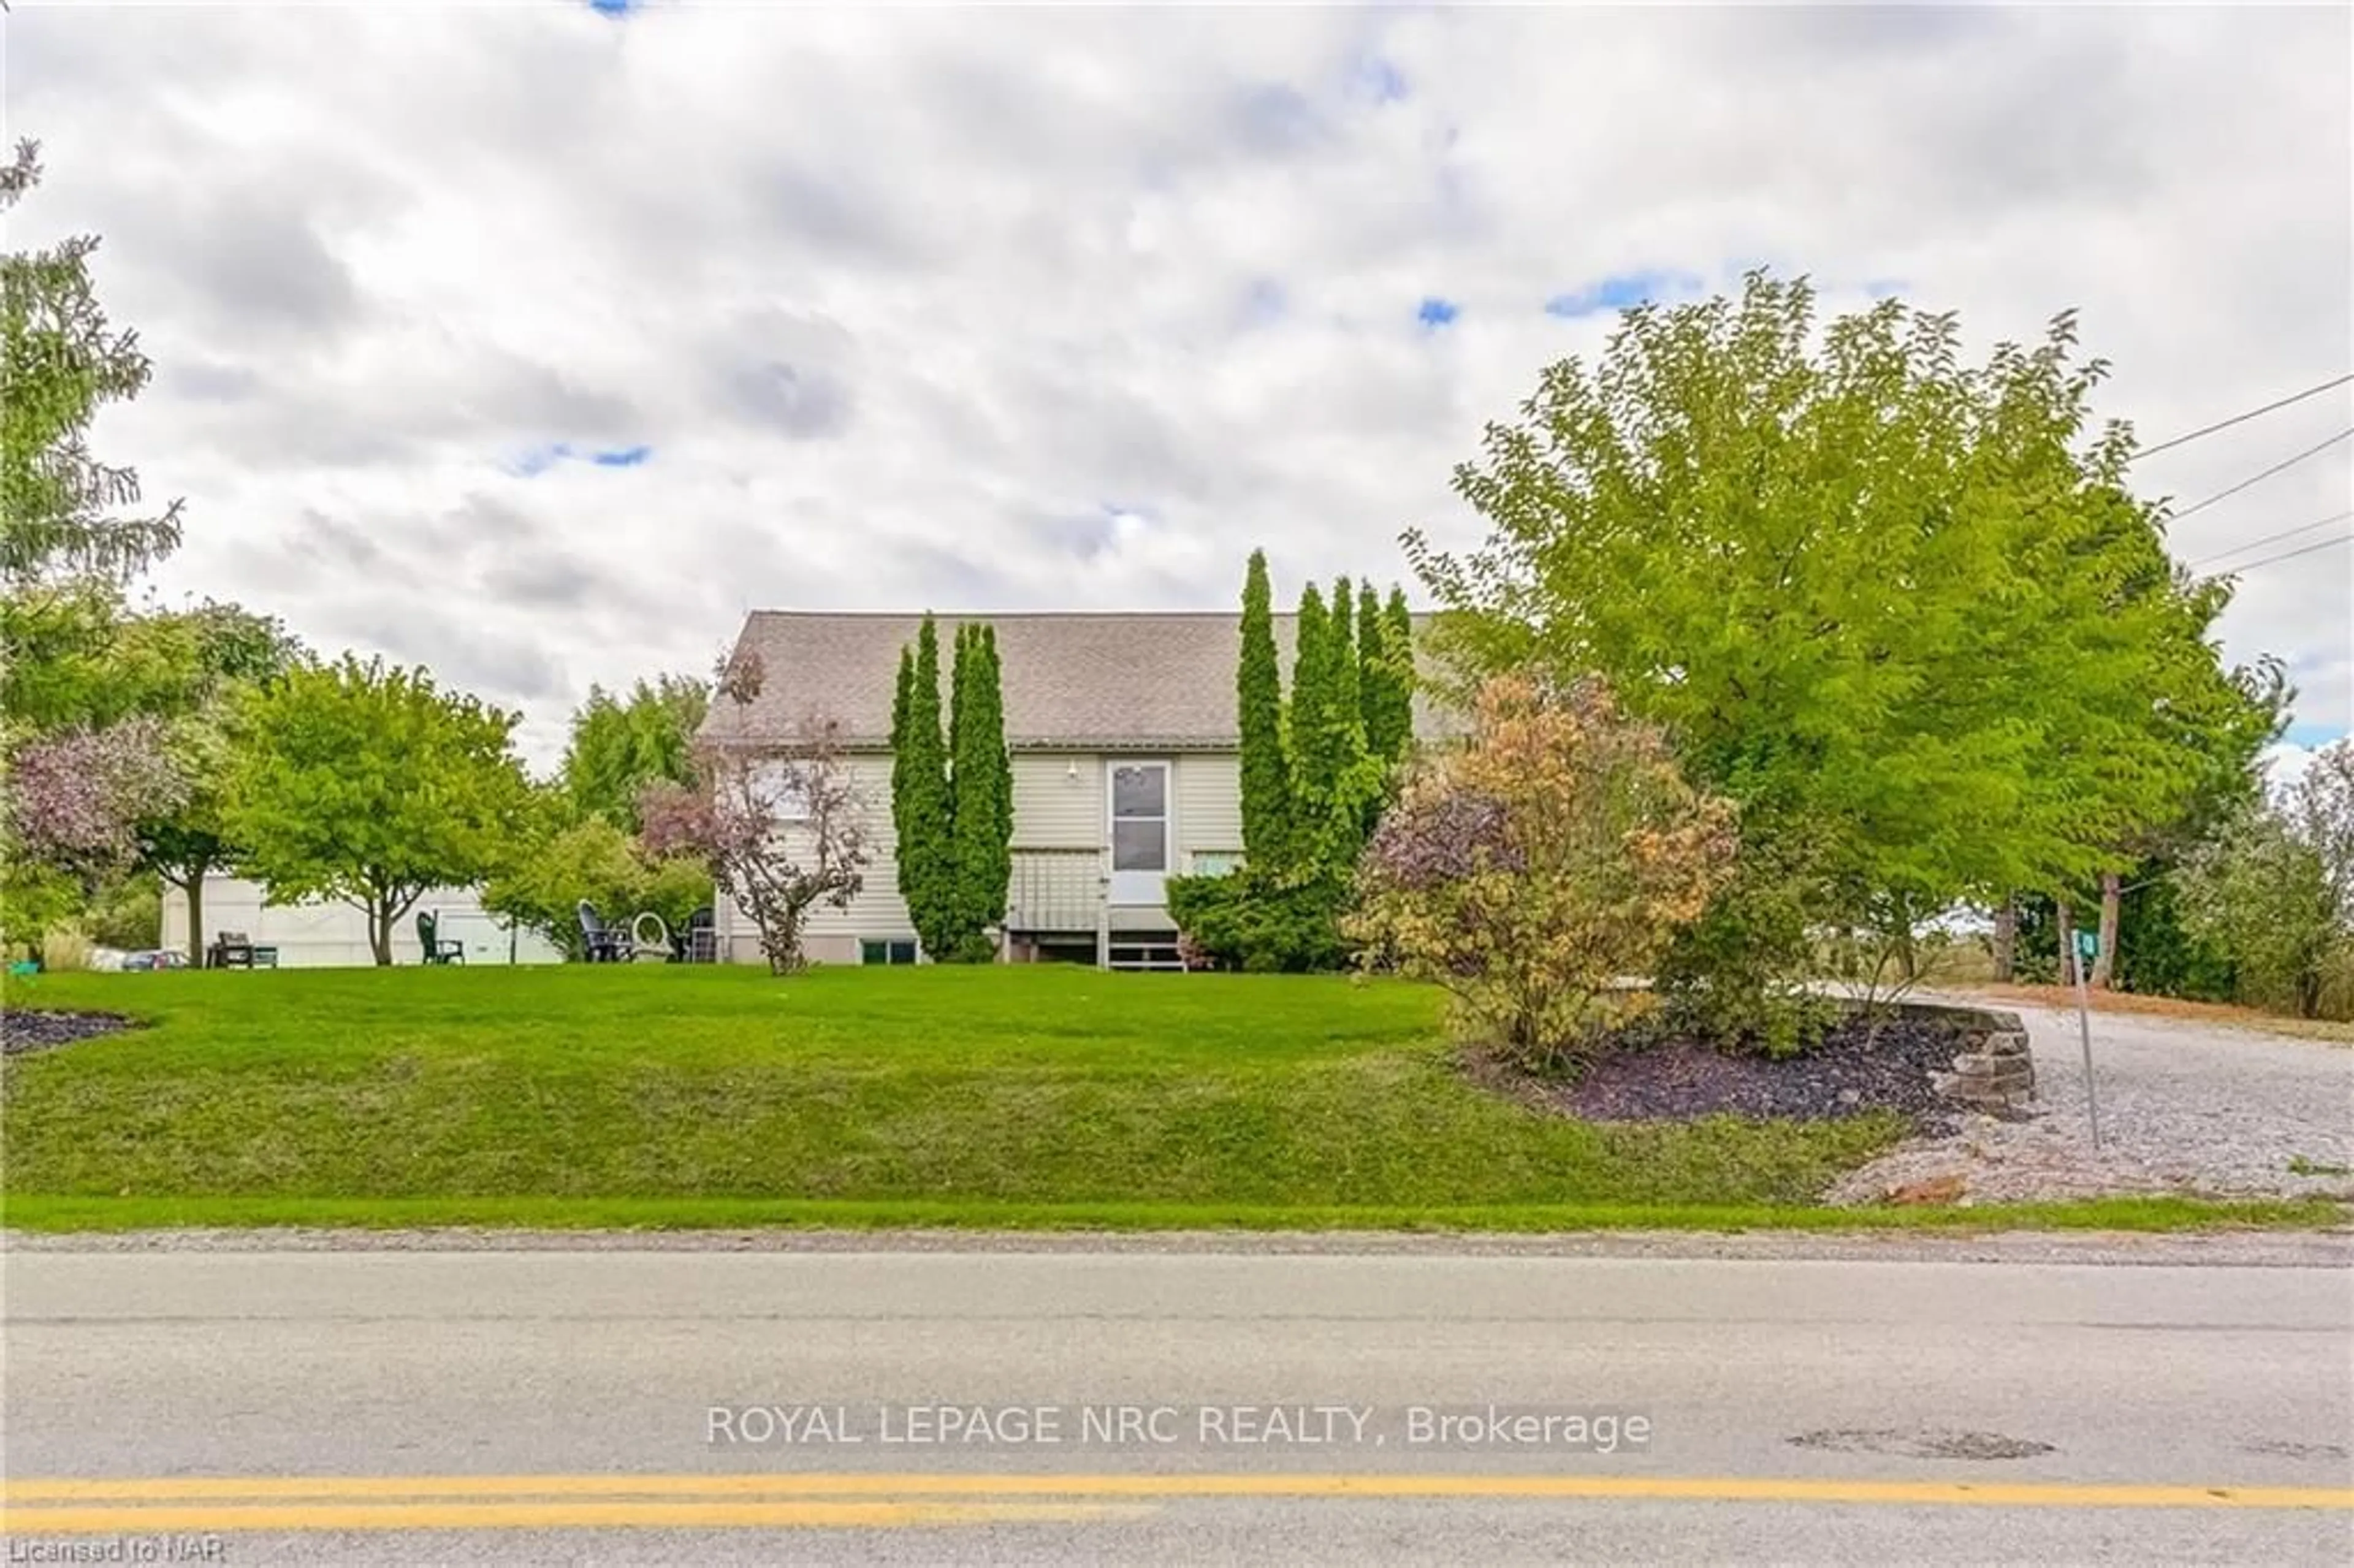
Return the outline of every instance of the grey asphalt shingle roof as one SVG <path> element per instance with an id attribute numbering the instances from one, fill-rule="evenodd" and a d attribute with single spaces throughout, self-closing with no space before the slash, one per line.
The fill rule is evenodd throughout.
<path id="1" fill-rule="evenodd" d="M 955 629 L 965 620 L 983 620 L 993 625 L 1002 662 L 1007 741 L 1016 748 L 1145 749 L 1231 749 L 1236 745 L 1235 674 L 1240 648 L 1239 614 L 1232 612 L 1056 612 L 937 616 L 945 685 Z M 758 745 L 790 739 L 813 714 L 839 723 L 843 744 L 854 747 L 887 746 L 900 650 L 915 641 L 923 617 L 916 613 L 763 611 L 751 613 L 737 643 L 737 655 L 757 652 L 766 678 L 758 698 L 742 708 L 724 698 L 715 700 L 702 734 L 714 740 Z M 1276 616 L 1277 640 L 1288 675 L 1295 618 Z M 1426 731 L 1431 716 L 1417 700 L 1417 729 Z"/>

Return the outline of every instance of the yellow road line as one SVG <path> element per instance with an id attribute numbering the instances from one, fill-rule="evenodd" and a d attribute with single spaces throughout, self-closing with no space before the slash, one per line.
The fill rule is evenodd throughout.
<path id="1" fill-rule="evenodd" d="M 1036 1502 L 791 1501 L 614 1501 L 570 1499 L 530 1502 L 364 1502 L 8 1508 L 0 1521 L 12 1535 L 266 1531 L 296 1531 L 624 1528 L 882 1528 L 1015 1522 L 1066 1522 L 1140 1516 L 1155 1510 L 1149 1505 Z"/>
<path id="2" fill-rule="evenodd" d="M 171 1478 L 151 1479 L 81 1478 L 15 1480 L 0 1486 L 0 1505 L 211 1500 L 381 1499 L 412 1504 L 433 1499 L 808 1498 L 811 1497 L 1107 1498 L 1261 1497 L 1403 1499 L 1433 1497 L 1864 1503 L 2031 1507 L 2208 1508 L 2354 1510 L 2354 1488 L 1763 1478 L 1677 1478 L 1580 1475 L 1333 1474 L 791 1473 L 688 1475 Z"/>

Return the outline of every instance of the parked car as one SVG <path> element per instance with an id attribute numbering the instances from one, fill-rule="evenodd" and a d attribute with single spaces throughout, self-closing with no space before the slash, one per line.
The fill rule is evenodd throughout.
<path id="1" fill-rule="evenodd" d="M 125 970 L 184 969 L 190 967 L 187 955 L 178 949 L 156 949 L 132 952 L 124 955 L 121 967 Z"/>

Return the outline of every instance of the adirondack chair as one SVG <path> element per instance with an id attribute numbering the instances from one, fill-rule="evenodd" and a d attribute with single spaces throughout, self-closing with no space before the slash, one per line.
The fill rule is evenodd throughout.
<path id="1" fill-rule="evenodd" d="M 576 906 L 587 959 L 590 962 L 626 962 L 633 956 L 633 945 L 626 932 L 607 926 L 595 907 L 585 899 Z"/>
<path id="2" fill-rule="evenodd" d="M 438 938 L 438 916 L 429 911 L 420 911 L 415 919 L 424 963 L 429 965 L 464 964 L 464 943 L 458 938 L 443 939 Z"/>

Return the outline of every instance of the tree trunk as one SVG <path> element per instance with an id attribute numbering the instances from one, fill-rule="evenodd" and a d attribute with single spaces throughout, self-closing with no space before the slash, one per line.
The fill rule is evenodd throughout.
<path id="1" fill-rule="evenodd" d="M 2101 874 L 2101 903 L 2098 923 L 2099 949 L 2089 977 L 2089 984 L 2095 989 L 2109 989 L 2113 981 L 2121 906 L 2121 874 L 2111 870 Z"/>
<path id="2" fill-rule="evenodd" d="M 391 942 L 394 916 L 389 897 L 376 900 L 368 911 L 369 938 L 375 962 L 378 967 L 391 967 L 394 962 Z"/>
<path id="3" fill-rule="evenodd" d="M 1998 983 L 2011 983 L 2015 977 L 2019 909 L 2016 893 L 2007 895 L 1996 913 L 1992 942 L 1993 979 Z"/>
<path id="4" fill-rule="evenodd" d="M 2073 985 L 2076 976 L 2077 959 L 2074 948 L 2072 906 L 2066 896 L 2054 896 L 2054 921 L 2058 948 L 2058 978 L 2062 986 Z"/>
<path id="5" fill-rule="evenodd" d="M 201 969 L 205 963 L 206 947 L 203 922 L 203 891 L 204 873 L 200 868 L 183 885 L 186 894 L 189 925 L 187 942 L 187 955 L 191 967 Z"/>

